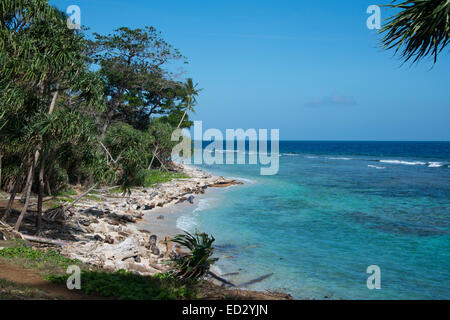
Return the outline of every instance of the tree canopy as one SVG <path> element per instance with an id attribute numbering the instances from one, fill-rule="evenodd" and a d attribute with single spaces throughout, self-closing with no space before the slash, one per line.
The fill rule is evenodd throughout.
<path id="1" fill-rule="evenodd" d="M 88 40 L 83 31 L 68 29 L 66 23 L 68 16 L 43 0 L 3 0 L 0 9 L 0 121 L 0 188 L 12 194 L 3 219 L 7 219 L 16 194 L 22 192 L 25 198 L 25 205 L 16 224 L 17 230 L 27 210 L 31 192 L 38 193 L 38 228 L 42 211 L 43 196 L 65 189 L 68 184 L 77 184 L 87 187 L 100 184 L 109 185 L 120 185 L 129 192 L 132 186 L 141 186 L 148 182 L 151 170 L 166 170 L 174 143 L 170 140 L 172 131 L 183 121 L 183 127 L 191 126 L 186 111 L 192 111 L 191 105 L 186 102 L 197 93 L 183 81 L 177 79 L 165 68 L 168 63 L 176 61 L 186 64 L 186 58 L 176 49 L 165 41 L 155 28 L 147 27 L 140 29 L 120 28 L 107 35 L 95 34 Z"/>

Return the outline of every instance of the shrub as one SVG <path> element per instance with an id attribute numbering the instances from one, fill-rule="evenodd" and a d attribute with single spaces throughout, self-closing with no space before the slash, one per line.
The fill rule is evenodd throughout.
<path id="1" fill-rule="evenodd" d="M 175 278 L 197 280 L 206 275 L 209 270 L 210 266 L 218 260 L 217 258 L 210 258 L 213 254 L 214 249 L 212 245 L 215 240 L 213 236 L 210 236 L 205 233 L 196 233 L 193 235 L 185 231 L 185 234 L 177 235 L 172 241 L 188 248 L 192 252 L 188 255 L 175 260 L 175 270 L 173 274 Z"/>
<path id="2" fill-rule="evenodd" d="M 147 277 L 131 273 L 124 270 L 113 272 L 83 270 L 81 274 L 81 290 L 87 294 L 98 294 L 104 297 L 111 297 L 123 300 L 167 300 L 190 299 L 195 297 L 195 293 L 189 283 L 183 283 L 166 274 Z M 65 284 L 70 275 L 52 275 L 47 278 L 53 282 Z"/>

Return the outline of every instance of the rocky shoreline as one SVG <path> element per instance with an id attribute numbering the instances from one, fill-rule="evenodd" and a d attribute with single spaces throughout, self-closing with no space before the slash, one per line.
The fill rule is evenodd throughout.
<path id="1" fill-rule="evenodd" d="M 22 233 L 16 233 L 8 224 L 2 223 L 0 227 L 0 236 L 8 240 L 20 237 L 30 241 L 34 247 L 55 248 L 65 257 L 78 260 L 87 265 L 107 271 L 125 270 L 144 276 L 149 276 L 170 271 L 172 258 L 188 253 L 177 244 L 171 242 L 168 236 L 160 238 L 150 230 L 143 228 L 141 221 L 148 217 L 163 219 L 159 214 L 158 208 L 167 208 L 183 203 L 187 205 L 194 204 L 197 196 L 203 194 L 207 188 L 222 188 L 244 183 L 231 179 L 214 176 L 201 170 L 183 165 L 173 164 L 172 169 L 189 177 L 184 179 L 177 179 L 148 188 L 134 188 L 130 196 L 111 193 L 109 189 L 101 190 L 94 190 L 96 198 L 84 197 L 62 215 L 44 215 L 43 220 L 43 234 L 39 237 L 31 236 L 34 227 L 35 215 L 31 212 L 25 217 Z M 216 277 L 212 277 L 202 285 L 208 298 L 214 297 L 221 298 L 225 296 L 235 299 L 255 299 L 264 300 L 293 299 L 289 294 L 273 292 L 257 292 L 232 288 L 225 289 L 222 285 L 228 281 L 218 281 Z M 165 209 L 165 215 L 171 215 Z M 10 222 L 15 221 L 13 215 Z"/>
<path id="2" fill-rule="evenodd" d="M 140 228 L 139 221 L 156 208 L 170 206 L 185 202 L 193 203 L 196 196 L 204 193 L 207 188 L 218 187 L 225 187 L 243 183 L 233 180 L 214 176 L 196 168 L 174 164 L 174 169 L 191 177 L 186 179 L 178 179 L 150 188 L 133 189 L 131 195 L 127 196 L 106 194 L 102 196 L 105 200 L 101 202 L 85 199 L 81 200 L 72 208 L 68 218 L 63 225 L 78 232 L 71 234 L 75 237 L 69 243 L 62 243 L 61 253 L 68 258 L 75 259 L 87 264 L 110 271 L 123 269 L 143 275 L 153 275 L 160 272 L 166 272 L 170 270 L 169 261 L 179 254 L 183 254 L 183 249 L 171 242 L 169 238 L 159 239 L 151 231 Z"/>

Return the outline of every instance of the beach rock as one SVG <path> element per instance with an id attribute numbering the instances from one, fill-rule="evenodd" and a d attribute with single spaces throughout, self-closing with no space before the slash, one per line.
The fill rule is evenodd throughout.
<path id="1" fill-rule="evenodd" d="M 135 223 L 136 221 L 136 220 L 133 216 L 125 214 L 121 214 L 111 213 L 110 216 L 114 219 L 118 220 L 120 224 L 121 220 L 123 222 L 128 222 Z"/>
<path id="2" fill-rule="evenodd" d="M 152 254 L 156 255 L 160 255 L 160 251 L 157 245 L 157 236 L 155 235 L 151 235 L 149 241 L 149 248 Z"/>
<path id="3" fill-rule="evenodd" d="M 89 214 L 92 215 L 99 217 L 105 216 L 104 215 L 105 213 L 101 210 L 96 207 L 91 207 L 91 208 L 84 210 L 84 212 Z"/>
<path id="4" fill-rule="evenodd" d="M 188 197 L 187 201 L 192 204 L 194 204 L 194 201 L 195 197 L 191 195 L 191 196 Z"/>
<path id="5" fill-rule="evenodd" d="M 217 181 L 214 183 L 209 185 L 209 187 L 220 188 L 228 187 L 234 185 L 241 185 L 244 183 L 233 180 L 227 181 L 229 180 L 224 180 L 226 181 Z"/>
<path id="6" fill-rule="evenodd" d="M 187 199 L 186 197 L 182 197 L 175 203 L 177 204 L 185 202 Z"/>
<path id="7" fill-rule="evenodd" d="M 94 235 L 94 240 L 98 241 L 102 241 L 103 243 L 104 239 L 101 235 L 97 234 Z"/>
<path id="8" fill-rule="evenodd" d="M 160 254 L 160 249 L 156 246 L 152 246 L 150 250 L 151 250 L 152 254 L 159 256 Z"/>
<path id="9" fill-rule="evenodd" d="M 154 207 L 154 205 L 144 205 L 144 206 L 143 210 L 148 211 L 148 210 L 152 210 Z"/>
<path id="10" fill-rule="evenodd" d="M 111 225 L 118 226 L 119 224 L 119 222 L 112 220 L 107 220 L 107 223 Z"/>
<path id="11" fill-rule="evenodd" d="M 106 243 L 110 244 L 114 244 L 114 240 L 111 235 L 107 235 L 104 240 Z"/>
<path id="12" fill-rule="evenodd" d="M 165 218 L 163 217 L 165 216 L 161 215 L 157 217 L 158 220 L 162 220 Z"/>
<path id="13" fill-rule="evenodd" d="M 90 227 L 94 232 L 94 233 L 101 234 L 107 234 L 109 230 L 108 229 L 107 225 L 103 223 L 99 223 L 97 224 L 91 224 Z"/>
<path id="14" fill-rule="evenodd" d="M 92 223 L 91 221 L 86 219 L 83 219 L 79 221 L 80 224 L 87 227 L 90 226 L 91 222 Z"/>

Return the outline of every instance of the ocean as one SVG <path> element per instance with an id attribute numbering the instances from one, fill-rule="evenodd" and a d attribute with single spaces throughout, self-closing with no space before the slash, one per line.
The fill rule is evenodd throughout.
<path id="1" fill-rule="evenodd" d="M 201 196 L 196 206 L 184 212 L 177 222 L 178 227 L 191 232 L 196 230 L 212 234 L 215 238 L 216 255 L 219 259 L 215 267 L 234 283 L 241 284 L 264 275 L 273 274 L 264 280 L 247 286 L 250 290 L 267 290 L 287 292 L 299 299 L 450 299 L 450 142 L 370 142 L 280 141 L 279 173 L 272 176 L 261 176 L 259 165 L 200 165 L 199 167 L 211 173 L 241 180 L 245 184 L 223 189 L 214 189 Z M 368 289 L 367 280 L 370 275 L 366 269 L 373 264 L 380 268 L 381 289 Z"/>

